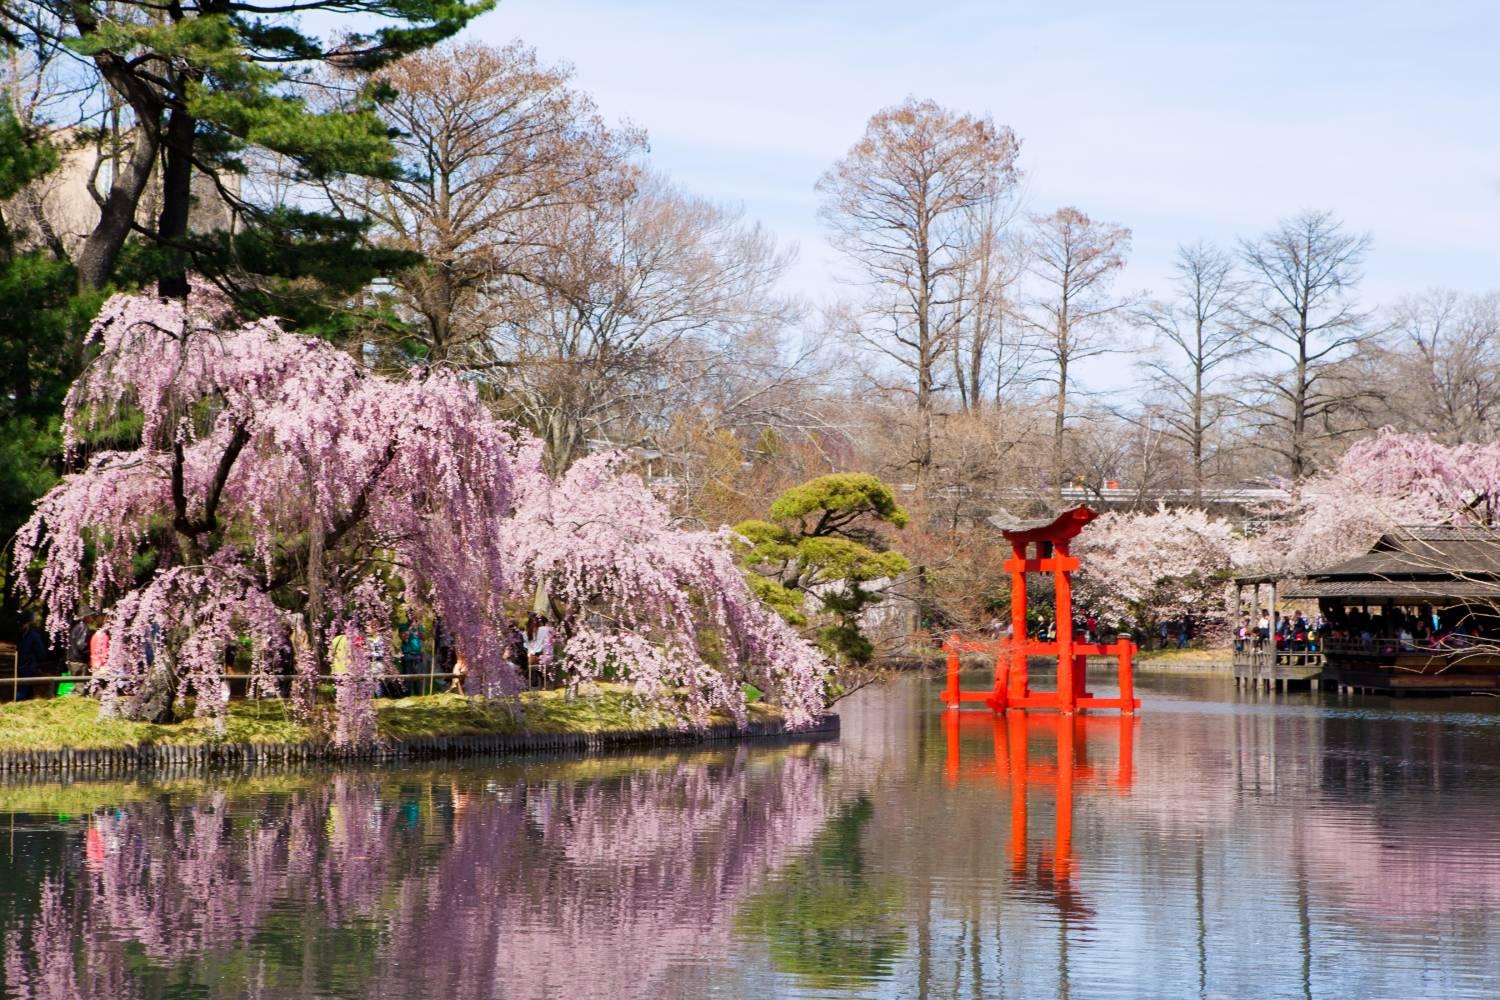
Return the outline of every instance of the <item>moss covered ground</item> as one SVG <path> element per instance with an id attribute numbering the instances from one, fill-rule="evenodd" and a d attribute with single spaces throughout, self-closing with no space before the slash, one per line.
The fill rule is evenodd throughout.
<path id="1" fill-rule="evenodd" d="M 43 699 L 0 705 L 0 751 L 126 748 L 153 744 L 194 745 L 214 743 L 295 744 L 320 740 L 312 729 L 293 720 L 289 704 L 279 700 L 233 701 L 222 734 L 207 720 L 191 718 L 169 724 L 152 724 L 101 717 L 98 700 L 72 694 L 61 698 Z M 378 732 L 382 741 L 462 735 L 532 733 L 589 733 L 649 730 L 674 725 L 670 714 L 643 703 L 624 686 L 606 684 L 586 689 L 571 699 L 560 691 L 531 691 L 513 702 L 476 700 L 452 693 L 376 701 Z M 769 721 L 779 716 L 774 706 L 751 705 L 751 721 Z M 728 722 L 727 716 L 712 721 Z"/>

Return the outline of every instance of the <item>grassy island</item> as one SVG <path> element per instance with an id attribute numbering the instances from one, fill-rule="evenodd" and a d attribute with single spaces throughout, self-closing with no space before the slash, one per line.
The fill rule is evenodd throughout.
<path id="1" fill-rule="evenodd" d="M 320 741 L 317 732 L 293 720 L 289 704 L 276 700 L 232 702 L 221 734 L 211 720 L 190 718 L 167 725 L 101 718 L 98 700 L 74 695 L 0 705 L 0 753 L 18 751 L 125 749 L 149 745 L 195 746 L 216 744 L 291 745 Z M 592 687 L 570 699 L 561 691 L 534 691 L 523 694 L 517 702 L 490 702 L 449 694 L 376 700 L 378 741 L 387 742 L 444 737 L 498 734 L 586 734 L 657 730 L 675 726 L 671 713 L 643 704 L 623 685 L 604 684 Z M 748 706 L 752 722 L 773 722 L 781 717 L 776 707 L 758 703 Z M 730 717 L 714 715 L 713 723 L 729 723 Z"/>

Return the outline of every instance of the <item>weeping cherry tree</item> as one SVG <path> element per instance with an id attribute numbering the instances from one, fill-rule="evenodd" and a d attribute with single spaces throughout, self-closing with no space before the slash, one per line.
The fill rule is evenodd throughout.
<path id="1" fill-rule="evenodd" d="M 745 684 L 753 685 L 780 706 L 790 727 L 807 725 L 824 706 L 829 663 L 779 616 L 757 599 L 733 562 L 728 532 L 683 531 L 638 476 L 621 472 L 618 454 L 601 454 L 582 459 L 554 480 L 542 471 L 540 446 L 531 446 L 518 464 L 516 514 L 503 526 L 504 545 L 512 561 L 510 579 L 518 599 L 529 600 L 538 586 L 545 587 L 568 619 L 566 654 L 562 664 L 571 686 L 607 676 L 627 682 L 646 700 L 671 705 L 685 724 L 702 725 L 714 709 L 729 713 L 742 725 L 746 719 Z"/>
<path id="2" fill-rule="evenodd" d="M 107 667 L 94 680 L 108 710 L 132 718 L 169 720 L 178 695 L 194 695 L 197 715 L 223 717 L 224 649 L 244 634 L 251 638 L 251 685 L 262 692 L 273 689 L 279 661 L 295 659 L 298 702 L 309 708 L 324 638 L 392 619 L 392 578 L 400 581 L 405 603 L 442 616 L 480 691 L 495 696 L 518 689 L 518 676 L 504 658 L 496 627 L 503 613 L 504 557 L 494 525 L 512 510 L 514 433 L 488 413 L 468 386 L 444 372 L 422 370 L 402 379 L 379 378 L 326 342 L 285 333 L 271 319 L 236 325 L 215 295 L 198 291 L 187 300 L 121 295 L 108 301 L 91 331 L 101 350 L 67 396 L 65 443 L 69 459 L 83 466 L 46 494 L 16 539 L 16 574 L 45 607 L 47 631 L 60 637 L 83 603 L 109 608 Z M 371 665 L 361 643 L 342 691 L 339 736 L 352 742 L 373 736 Z M 137 447 L 84 454 L 84 445 L 99 427 L 140 421 Z"/>
<path id="3" fill-rule="evenodd" d="M 627 680 L 643 698 L 674 710 L 684 725 L 703 725 L 715 709 L 746 722 L 746 683 L 778 702 L 791 726 L 808 724 L 823 705 L 827 661 L 755 598 L 735 568 L 726 533 L 683 532 L 638 477 L 618 473 L 616 456 L 591 456 L 554 481 L 541 469 L 541 443 L 489 413 L 469 385 L 441 369 L 420 369 L 400 378 L 378 377 L 326 342 L 286 333 L 272 319 L 236 324 L 219 298 L 198 291 L 187 300 L 116 295 L 92 328 L 101 352 L 70 390 L 65 409 L 67 457 L 79 467 L 44 497 L 16 539 L 15 567 L 23 588 L 44 606 L 46 630 L 59 638 L 84 604 L 108 608 L 109 659 L 92 681 L 107 711 L 139 719 L 170 720 L 180 696 L 193 695 L 197 714 L 223 720 L 225 646 L 249 636 L 251 690 L 271 694 L 287 659 L 295 665 L 294 700 L 305 718 L 311 713 L 323 642 L 344 633 L 351 652 L 336 689 L 337 740 L 360 743 L 374 737 L 375 644 L 356 640 L 385 630 L 397 602 L 442 618 L 468 668 L 468 691 L 491 698 L 518 693 L 521 679 L 503 654 L 509 610 L 545 584 L 567 611 L 563 668 L 572 686 L 607 675 Z M 140 428 L 134 449 L 85 452 L 102 427 L 116 436 L 134 420 Z"/>

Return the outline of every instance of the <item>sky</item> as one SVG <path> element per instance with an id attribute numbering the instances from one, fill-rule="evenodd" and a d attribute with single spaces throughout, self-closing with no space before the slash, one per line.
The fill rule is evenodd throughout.
<path id="1" fill-rule="evenodd" d="M 1067 205 L 1133 229 L 1133 252 L 1118 288 L 1163 294 L 1175 246 L 1203 239 L 1228 245 L 1306 209 L 1329 210 L 1374 240 L 1360 297 L 1377 306 L 1436 285 L 1474 292 L 1500 288 L 1500 0 L 1402 2 L 1325 0 L 1113 0 L 956 2 L 668 0 L 503 0 L 465 36 L 501 44 L 517 37 L 535 46 L 545 62 L 569 62 L 606 117 L 646 128 L 653 163 L 695 194 L 741 208 L 799 253 L 786 287 L 819 303 L 844 293 L 834 277 L 840 265 L 817 216 L 817 178 L 857 140 L 871 114 L 910 95 L 935 100 L 956 110 L 989 114 L 1020 136 L 1024 208 L 1039 213 Z"/>

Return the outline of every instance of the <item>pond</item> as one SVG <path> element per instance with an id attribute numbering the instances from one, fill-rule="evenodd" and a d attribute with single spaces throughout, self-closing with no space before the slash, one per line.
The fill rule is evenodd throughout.
<path id="1" fill-rule="evenodd" d="M 1500 708 L 1493 700 L 1404 700 L 1240 693 L 1227 678 L 1143 678 L 1144 707 L 1135 720 L 943 714 L 936 681 L 912 678 L 865 691 L 840 706 L 844 729 L 838 739 L 746 743 L 703 751 L 342 771 L 263 772 L 204 780 L 159 775 L 149 782 L 0 785 L 0 995 L 8 997 L 888 997 L 1493 997 L 1500 991 Z"/>

